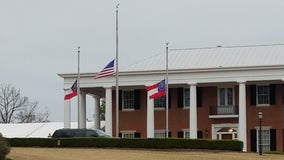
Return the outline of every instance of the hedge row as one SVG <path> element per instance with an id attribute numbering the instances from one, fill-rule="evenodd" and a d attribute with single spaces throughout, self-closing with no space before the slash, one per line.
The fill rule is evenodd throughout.
<path id="1" fill-rule="evenodd" d="M 168 149 L 174 148 L 179 149 L 202 149 L 221 150 L 242 151 L 243 145 L 242 141 L 230 140 L 209 140 L 195 139 L 197 140 L 189 139 L 176 139 L 172 138 L 166 139 L 158 139 L 154 138 L 146 139 L 134 139 L 102 138 L 63 138 L 59 139 L 39 138 L 11 138 L 6 140 L 8 140 L 11 146 L 18 147 L 102 147 L 107 148 L 105 147 L 118 148 L 145 148 Z"/>

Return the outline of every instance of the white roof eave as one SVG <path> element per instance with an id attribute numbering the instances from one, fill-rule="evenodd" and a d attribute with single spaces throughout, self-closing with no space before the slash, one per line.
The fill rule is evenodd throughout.
<path id="1" fill-rule="evenodd" d="M 209 68 L 205 68 L 187 69 L 177 69 L 169 70 L 168 73 L 187 73 L 206 72 L 225 71 L 231 71 L 254 70 L 258 70 L 277 69 L 284 69 L 284 65 L 271 65 L 269 66 L 251 66 L 243 67 L 245 66 L 237 67 L 223 67 Z M 151 70 L 147 71 L 129 71 L 119 72 L 119 76 L 123 76 L 140 75 L 146 75 L 161 74 L 167 72 L 164 70 Z M 78 74 L 74 73 L 62 73 L 60 74 L 57 75 L 63 78 L 77 78 Z M 95 77 L 93 76 L 97 74 L 95 73 L 80 73 L 80 77 Z"/>

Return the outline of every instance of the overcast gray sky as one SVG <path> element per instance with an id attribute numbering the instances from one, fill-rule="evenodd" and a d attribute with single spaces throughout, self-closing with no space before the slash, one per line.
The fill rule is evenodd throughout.
<path id="1" fill-rule="evenodd" d="M 23 95 L 28 96 L 30 100 L 39 102 L 40 111 L 50 111 L 50 121 L 63 121 L 63 81 L 56 73 L 77 73 L 77 46 L 81 46 L 81 72 L 98 72 L 115 56 L 115 7 L 118 1 L 114 0 L 0 0 L 0 50 L 1 54 L 0 63 L 1 76 L 0 83 L 10 84 L 20 89 Z M 284 0 L 279 0 L 120 0 L 119 15 L 119 66 L 123 67 L 165 51 L 165 42 L 170 42 L 170 48 L 186 48 L 224 46 L 230 46 L 284 43 Z M 77 111 L 76 106 L 72 105 L 72 121 L 77 121 Z M 89 112 L 87 118 L 92 119 L 93 103 L 87 103 Z M 72 104 L 77 100 L 72 99 Z"/>

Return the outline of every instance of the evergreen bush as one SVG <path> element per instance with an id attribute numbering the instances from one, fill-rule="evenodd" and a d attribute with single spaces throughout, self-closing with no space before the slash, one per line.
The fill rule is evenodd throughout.
<path id="1" fill-rule="evenodd" d="M 6 156 L 10 151 L 10 146 L 6 140 L 2 135 L 0 132 L 0 160 L 5 160 Z"/>
<path id="2" fill-rule="evenodd" d="M 11 146 L 20 147 L 93 147 L 116 148 L 144 148 L 167 149 L 204 149 L 219 150 L 242 151 L 243 145 L 242 141 L 232 140 L 215 140 L 193 139 L 188 139 L 170 138 L 166 139 L 154 138 L 147 138 L 149 139 L 143 138 L 132 139 L 120 138 L 56 138 L 52 139 L 48 138 L 10 138 L 9 141 Z"/>

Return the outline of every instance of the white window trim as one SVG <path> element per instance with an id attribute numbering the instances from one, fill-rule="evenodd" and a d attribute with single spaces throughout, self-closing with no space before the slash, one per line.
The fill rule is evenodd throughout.
<path id="1" fill-rule="evenodd" d="M 260 128 L 259 127 L 255 127 L 256 131 L 256 139 L 257 139 L 256 141 L 257 143 L 256 142 L 257 152 L 259 152 L 259 132 Z M 269 139 L 271 135 L 270 130 L 272 127 L 270 126 L 262 126 L 262 130 L 269 130 Z M 269 146 L 271 147 L 271 140 Z"/>
<path id="2" fill-rule="evenodd" d="M 256 106 L 259 107 L 268 107 L 271 105 L 269 104 L 271 103 L 265 104 L 258 104 L 258 87 L 261 86 L 268 86 L 269 90 L 269 96 L 268 94 L 269 99 L 269 103 L 270 101 L 270 85 L 268 84 L 257 84 L 256 87 L 256 92 L 255 90 L 256 94 Z"/>
<path id="3" fill-rule="evenodd" d="M 134 108 L 124 108 L 125 104 L 124 106 L 124 92 L 127 91 L 135 91 L 133 90 L 122 90 L 122 109 L 120 110 L 125 111 L 135 111 L 135 103 L 133 107 Z M 134 94 L 134 102 L 135 100 L 135 92 Z"/>
<path id="4" fill-rule="evenodd" d="M 167 136 L 165 134 L 166 130 L 164 129 L 162 130 L 154 130 L 154 135 L 157 134 L 163 133 L 164 135 L 164 137 L 154 137 L 157 138 L 165 138 Z"/>
<path id="5" fill-rule="evenodd" d="M 220 107 L 221 106 L 220 103 L 220 91 L 219 93 L 220 88 L 225 88 L 225 95 L 227 93 L 227 89 L 230 88 L 232 88 L 232 95 L 233 93 L 232 98 L 232 104 L 234 107 L 235 103 L 235 89 L 234 85 L 223 85 L 225 86 L 220 85 L 219 87 L 218 85 L 217 92 L 217 103 Z M 225 104 L 229 103 L 228 102 L 227 95 L 225 98 Z"/>
<path id="6" fill-rule="evenodd" d="M 133 134 L 133 138 L 135 138 L 135 136 L 136 130 L 125 130 L 121 131 L 122 136 L 121 134 L 122 138 L 126 138 L 123 136 L 126 134 Z"/>
<path id="7" fill-rule="evenodd" d="M 270 126 L 263 126 L 260 128 L 265 129 L 272 129 L 272 127 Z M 257 130 L 259 130 L 260 129 L 258 125 L 257 127 L 254 128 Z"/>
<path id="8" fill-rule="evenodd" d="M 165 108 L 160 107 L 158 108 L 153 109 L 155 110 L 161 111 L 165 110 Z"/>
<path id="9" fill-rule="evenodd" d="M 183 87 L 183 109 L 190 109 L 190 103 L 189 103 L 189 106 L 187 106 L 185 105 L 185 89 L 189 89 L 189 97 L 190 97 L 190 87 Z M 189 101 L 190 102 L 190 101 Z"/>
<path id="10" fill-rule="evenodd" d="M 190 138 L 190 133 L 190 129 L 186 128 L 188 129 L 182 129 L 183 133 L 183 138 L 188 139 Z M 189 137 L 185 137 L 186 132 L 188 132 L 189 136 Z"/>
<path id="11" fill-rule="evenodd" d="M 166 105 L 165 107 L 155 107 L 155 102 L 154 103 L 154 110 L 165 110 L 166 109 Z M 155 101 L 155 99 L 153 100 Z"/>

